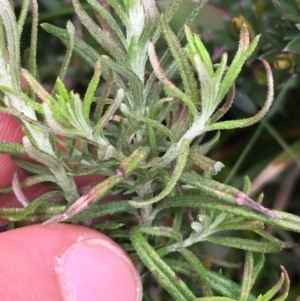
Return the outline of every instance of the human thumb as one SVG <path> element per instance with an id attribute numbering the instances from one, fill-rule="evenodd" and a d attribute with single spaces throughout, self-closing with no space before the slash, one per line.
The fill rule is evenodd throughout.
<path id="1" fill-rule="evenodd" d="M 12 230 L 0 234 L 0 292 L 1 300 L 52 301 L 118 301 L 142 301 L 142 287 L 139 275 L 126 253 L 118 245 L 105 235 L 91 229 L 80 226 L 63 224 L 55 224 L 47 226 L 35 225 Z"/>

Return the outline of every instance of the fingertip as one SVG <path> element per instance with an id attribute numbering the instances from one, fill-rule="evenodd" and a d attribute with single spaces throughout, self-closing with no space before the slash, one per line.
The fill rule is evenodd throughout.
<path id="1" fill-rule="evenodd" d="M 114 242 L 106 236 L 94 230 L 80 226 L 61 224 L 55 224 L 46 226 L 36 225 L 17 229 L 0 234 L 0 244 L 6 247 L 0 249 L 0 295 L 6 294 L 10 300 L 28 300 L 32 301 L 41 300 L 49 301 L 66 300 L 71 301 L 100 300 L 138 301 L 142 300 L 142 287 L 139 275 L 126 253 Z"/>
<path id="2" fill-rule="evenodd" d="M 110 240 L 101 237 L 97 238 L 81 241 L 71 246 L 62 256 L 57 259 L 57 263 L 56 270 L 63 295 L 65 299 L 71 301 L 106 300 L 140 301 L 142 290 L 140 279 L 132 263 L 122 249 Z M 84 278 L 79 276 L 84 274 Z"/>

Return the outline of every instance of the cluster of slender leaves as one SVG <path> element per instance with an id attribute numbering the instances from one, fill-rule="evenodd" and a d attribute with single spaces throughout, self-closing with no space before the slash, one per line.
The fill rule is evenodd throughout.
<path id="1" fill-rule="evenodd" d="M 275 84 L 278 89 L 282 89 L 281 84 L 285 84 L 289 80 L 296 74 L 299 66 L 299 31 L 298 27 L 299 21 L 299 1 L 295 0 L 285 1 L 251 1 L 246 0 L 241 3 L 225 3 L 219 0 L 213 0 L 210 2 L 223 8 L 222 12 L 225 20 L 222 28 L 211 30 L 205 35 L 204 40 L 216 59 L 220 54 L 220 49 L 229 53 L 229 57 L 234 56 L 236 45 L 236 39 L 243 24 L 247 24 L 248 29 L 251 37 L 261 33 L 261 38 L 250 61 L 259 57 L 268 61 L 273 68 L 273 75 Z M 242 79 L 237 85 L 238 92 L 236 96 L 236 100 L 244 101 L 250 97 L 254 103 L 258 93 L 253 92 L 253 85 L 249 84 L 251 77 L 258 84 L 256 86 L 259 90 L 259 85 L 264 86 L 266 83 L 264 72 L 261 64 L 254 62 L 246 67 L 241 75 Z M 237 101 L 236 106 L 241 107 Z M 244 111 L 251 111 L 250 107 L 249 109 Z"/>
<path id="2" fill-rule="evenodd" d="M 0 218 L 9 221 L 17 226 L 38 222 L 46 224 L 65 221 L 87 224 L 108 234 L 126 249 L 139 268 L 145 282 L 144 300 L 149 300 L 153 279 L 148 271 L 156 277 L 160 285 L 175 300 L 286 300 L 289 288 L 289 278 L 283 266 L 280 278 L 273 288 L 257 297 L 250 293 L 264 262 L 264 254 L 278 252 L 289 245 L 263 230 L 266 224 L 300 233 L 300 218 L 289 213 L 267 209 L 257 202 L 248 197 L 250 185 L 246 179 L 243 191 L 211 179 L 224 167 L 222 163 L 208 158 L 206 154 L 219 138 L 220 131 L 246 127 L 258 122 L 266 115 L 273 101 L 273 79 L 270 66 L 265 60 L 261 61 L 266 71 L 267 95 L 265 103 L 256 115 L 244 119 L 226 120 L 226 112 L 230 109 L 235 93 L 235 82 L 244 64 L 255 51 L 260 37 L 253 35 L 245 23 L 240 28 L 238 48 L 232 60 L 224 52 L 218 64 L 213 64 L 211 57 L 200 37 L 192 32 L 189 26 L 206 1 L 199 2 L 177 35 L 173 32 L 169 24 L 181 1 L 171 1 L 163 13 L 159 13 L 154 0 L 126 1 L 107 0 L 103 1 L 87 0 L 94 13 L 94 18 L 85 11 L 79 0 L 73 0 L 72 4 L 79 20 L 100 47 L 96 49 L 77 36 L 74 25 L 69 21 L 64 29 L 45 23 L 41 25 L 44 30 L 61 40 L 67 48 L 62 67 L 52 91 L 46 90 L 38 78 L 36 65 L 38 9 L 36 0 L 24 1 L 18 20 L 9 2 L 5 0 L 0 8 L 0 87 L 2 94 L 0 111 L 12 114 L 22 123 L 25 135 L 22 144 L 0 142 L 0 152 L 11 154 L 18 167 L 30 175 L 21 183 L 16 172 L 11 187 L 0 190 L 0 194 L 13 191 L 24 208 L 0 208 Z M 206 267 L 195 252 L 204 242 L 245 250 L 245 263 L 241 285 Z M 75 53 L 95 70 L 83 96 L 68 90 L 63 82 Z M 22 69 L 20 61 L 20 39 L 30 2 L 32 11 L 32 36 L 26 68 Z M 76 185 L 74 176 L 103 174 L 106 178 L 83 194 Z M 42 182 L 48 183 L 53 190 L 34 200 L 27 200 L 21 189 Z M 161 57 L 156 52 L 158 37 L 164 37 L 168 48 Z M 96 202 L 111 193 L 118 196 L 118 200 L 108 203 Z M 93 218 L 105 216 L 112 213 L 114 217 L 111 221 L 93 222 Z M 256 239 L 244 238 L 241 231 L 251 232 Z M 181 84 L 174 84 L 171 78 L 179 73 Z M 62 200 L 57 203 L 50 202 L 54 195 Z M 196 279 L 198 289 L 189 288 Z M 22 88 L 20 76 L 28 83 Z M 24 153 L 35 161 L 24 160 Z M 193 172 L 195 166 L 201 171 Z M 281 290 L 280 294 L 273 298 Z"/>
<path id="3" fill-rule="evenodd" d="M 230 12 L 229 18 L 226 18 L 225 27 L 214 31 L 211 36 L 214 44 L 213 48 L 221 47 L 230 52 L 235 52 L 235 40 L 243 23 L 247 24 L 251 37 L 259 33 L 263 33 L 259 44 L 255 51 L 256 55 L 267 60 L 274 66 L 274 75 L 275 83 L 279 85 L 282 81 L 286 81 L 299 65 L 300 62 L 299 57 L 300 52 L 299 49 L 299 27 L 298 29 L 300 11 L 299 5 L 299 1 L 294 0 L 288 1 L 243 1 L 242 5 L 237 3 L 232 5 L 218 0 L 213 0 L 212 3 L 219 5 L 225 8 L 225 12 Z M 255 81 L 260 84 L 265 84 L 265 79 L 258 65 L 251 67 Z"/>

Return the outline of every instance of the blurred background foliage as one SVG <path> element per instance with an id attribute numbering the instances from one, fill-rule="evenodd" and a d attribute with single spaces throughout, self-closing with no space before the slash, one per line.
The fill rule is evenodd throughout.
<path id="1" fill-rule="evenodd" d="M 300 187 L 299 183 L 300 155 L 300 79 L 298 75 L 300 66 L 300 0 L 235 0 L 229 1 L 211 0 L 201 13 L 194 24 L 194 31 L 201 35 L 212 55 L 216 64 L 225 50 L 232 58 L 237 47 L 238 35 L 242 23 L 246 22 L 253 36 L 257 34 L 262 34 L 258 48 L 244 68 L 236 83 L 237 91 L 233 108 L 225 117 L 229 119 L 237 119 L 255 114 L 264 100 L 266 89 L 265 74 L 258 57 L 268 60 L 272 66 L 275 82 L 275 103 L 267 118 L 259 124 L 246 129 L 223 132 L 218 147 L 213 149 L 209 155 L 213 159 L 222 161 L 226 166 L 218 176 L 219 181 L 241 188 L 245 175 L 249 176 L 252 182 L 252 196 L 254 200 L 262 190 L 265 196 L 263 202 L 266 207 L 283 210 L 300 215 Z M 300 300 L 300 246 L 293 247 L 278 254 L 268 254 L 265 267 L 256 286 L 257 292 L 267 290 L 278 278 L 278 264 L 285 266 L 290 276 L 292 285 L 288 300 Z M 37 62 L 39 76 L 46 87 L 53 84 L 59 72 L 66 48 L 59 40 L 40 29 L 39 33 Z M 67 21 L 72 20 L 76 27 L 76 32 L 90 45 L 98 47 L 96 43 L 80 24 L 69 1 L 57 0 L 39 0 L 40 23 L 47 22 L 64 28 Z M 75 54 L 65 81 L 68 88 L 79 92 L 84 92 L 92 73 L 92 69 Z M 175 30 L 179 29 L 194 5 L 194 1 L 185 0 L 170 24 Z M 207 251 L 225 259 L 231 263 L 238 263 L 243 260 L 240 253 L 234 250 L 229 253 L 224 249 L 219 247 Z M 282 239 L 296 244 L 300 242 L 299 234 L 291 234 L 281 230 L 268 229 Z M 222 272 L 237 282 L 243 273 L 238 264 L 233 264 L 231 268 L 227 269 Z M 21 40 L 25 60 L 26 52 L 30 39 L 30 17 Z M 163 11 L 169 1 L 165 0 L 157 0 L 159 8 Z M 23 0 L 13 0 L 17 13 Z M 164 41 L 159 41 L 158 48 L 163 49 Z M 89 11 L 89 5 L 82 5 Z M 204 263 L 209 266 L 211 262 Z"/>

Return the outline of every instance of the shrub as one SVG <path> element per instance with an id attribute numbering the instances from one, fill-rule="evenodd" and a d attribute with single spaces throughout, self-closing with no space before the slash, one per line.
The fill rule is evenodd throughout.
<path id="1" fill-rule="evenodd" d="M 235 97 L 235 83 L 245 63 L 257 57 L 260 37 L 249 19 L 242 17 L 233 19 L 232 40 L 238 41 L 234 55 L 230 44 L 223 44 L 229 55 L 224 51 L 215 63 L 200 36 L 192 32 L 190 25 L 207 1 L 199 1 L 177 34 L 172 30 L 169 24 L 181 1 L 171 1 L 161 14 L 153 0 L 119 2 L 115 0 L 99 1 L 89 0 L 86 10 L 78 0 L 72 0 L 72 5 L 80 22 L 94 39 L 91 44 L 77 35 L 75 25 L 69 20 L 65 29 L 46 23 L 41 24 L 42 29 L 60 39 L 67 49 L 56 81 L 52 89 L 45 89 L 38 75 L 37 50 L 38 10 L 36 0 L 31 1 L 31 38 L 23 69 L 20 60 L 20 41 L 30 2 L 25 0 L 17 20 L 8 0 L 3 0 L 0 8 L 1 18 L 1 45 L 0 88 L 2 92 L 1 111 L 10 113 L 22 123 L 25 134 L 22 145 L 1 141 L 0 151 L 13 155 L 18 166 L 29 173 L 29 177 L 21 183 L 16 175 L 11 188 L 2 189 L 3 194 L 12 189 L 25 208 L 0 208 L 0 218 L 12 222 L 15 227 L 38 222 L 46 224 L 65 221 L 87 225 L 105 233 L 114 239 L 128 252 L 143 277 L 145 300 L 286 300 L 289 289 L 289 278 L 284 266 L 277 283 L 267 291 L 261 291 L 256 297 L 252 289 L 264 264 L 265 254 L 278 252 L 291 245 L 270 234 L 264 227 L 268 225 L 300 233 L 300 217 L 286 212 L 268 209 L 261 205 L 263 194 L 256 202 L 249 197 L 251 184 L 249 178 L 245 178 L 242 191 L 214 179 L 224 165 L 206 155 L 218 141 L 222 131 L 246 127 L 258 122 L 268 113 L 274 98 L 274 82 L 271 68 L 264 55 L 258 63 L 254 79 L 264 86 L 265 101 L 260 110 L 251 117 L 232 119 L 226 117 Z M 240 285 L 226 273 L 216 269 L 213 263 L 218 267 L 236 265 L 203 253 L 211 244 L 241 251 L 246 255 Z M 70 91 L 64 81 L 75 53 L 94 71 L 83 94 Z M 73 176 L 100 174 L 107 177 L 84 194 L 80 193 Z M 51 191 L 28 203 L 20 188 L 41 182 L 48 183 Z M 291 56 L 278 56 L 275 66 L 280 69 L 287 64 L 293 64 Z M 97 201 L 108 195 L 116 195 L 116 201 L 105 203 Z M 61 201 L 57 203 L 50 202 L 52 196 L 61 196 Z M 113 215 L 110 220 L 97 219 L 109 214 Z M 21 84 L 20 75 L 27 81 L 27 86 Z M 24 154 L 35 161 L 24 160 Z M 247 80 L 246 85 L 251 85 L 252 78 Z M 265 76 L 261 72 L 261 65 L 265 70 Z"/>

